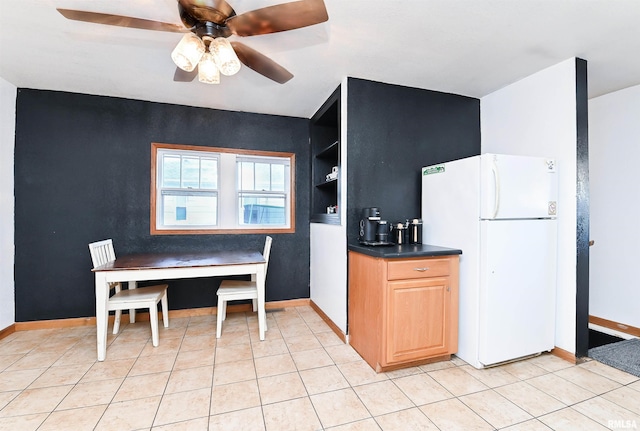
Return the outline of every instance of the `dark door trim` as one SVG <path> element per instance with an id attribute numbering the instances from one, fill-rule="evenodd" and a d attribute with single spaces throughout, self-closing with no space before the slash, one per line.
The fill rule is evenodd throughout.
<path id="1" fill-rule="evenodd" d="M 588 351 L 589 288 L 589 224 L 590 220 L 589 205 L 589 166 L 588 143 L 588 99 L 587 76 L 587 60 L 576 58 L 576 94 L 577 158 L 577 187 L 576 191 L 577 207 L 576 242 L 577 259 L 576 264 L 576 358 L 587 357 Z"/>

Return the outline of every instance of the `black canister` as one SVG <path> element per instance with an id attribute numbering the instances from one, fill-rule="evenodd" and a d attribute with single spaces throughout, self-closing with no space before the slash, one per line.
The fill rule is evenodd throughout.
<path id="1" fill-rule="evenodd" d="M 409 226 L 409 243 L 414 244 L 422 244 L 422 229 L 423 227 L 421 219 L 413 219 Z"/>
<path id="2" fill-rule="evenodd" d="M 388 242 L 389 228 L 388 222 L 385 220 L 378 221 L 376 236 L 376 241 L 384 243 Z"/>
<path id="3" fill-rule="evenodd" d="M 392 242 L 394 242 L 398 245 L 402 245 L 408 243 L 408 231 L 407 224 L 400 222 L 395 222 L 392 227 Z"/>

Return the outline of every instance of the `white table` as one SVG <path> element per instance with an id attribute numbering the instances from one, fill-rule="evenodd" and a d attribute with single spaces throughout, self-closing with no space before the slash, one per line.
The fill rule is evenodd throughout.
<path id="1" fill-rule="evenodd" d="M 228 251 L 211 251 L 213 252 L 199 253 L 150 254 L 124 256 L 93 269 L 95 277 L 96 315 L 97 337 L 97 351 L 98 361 L 104 361 L 106 356 L 106 349 L 108 318 L 107 302 L 109 295 L 109 283 L 116 282 L 129 282 L 129 288 L 135 288 L 138 281 L 163 280 L 249 274 L 255 277 L 258 288 L 258 313 L 260 332 L 260 340 L 264 340 L 266 324 L 265 304 L 265 285 L 266 263 L 264 258 L 260 252 Z"/>

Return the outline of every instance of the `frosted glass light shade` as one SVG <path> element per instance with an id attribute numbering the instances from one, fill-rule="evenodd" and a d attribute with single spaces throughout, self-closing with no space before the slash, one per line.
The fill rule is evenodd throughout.
<path id="1" fill-rule="evenodd" d="M 220 80 L 220 75 L 218 67 L 216 65 L 212 54 L 206 51 L 203 55 L 199 63 L 198 68 L 198 78 L 200 82 L 210 84 L 219 84 Z"/>
<path id="2" fill-rule="evenodd" d="M 171 54 L 171 58 L 178 67 L 185 71 L 190 72 L 194 70 L 205 51 L 205 45 L 199 37 L 192 33 L 186 33 Z"/>
<path id="3" fill-rule="evenodd" d="M 210 52 L 212 53 L 217 66 L 222 74 L 229 76 L 236 74 L 240 70 L 241 64 L 229 41 L 224 37 L 214 39 L 210 44 L 209 47 Z"/>

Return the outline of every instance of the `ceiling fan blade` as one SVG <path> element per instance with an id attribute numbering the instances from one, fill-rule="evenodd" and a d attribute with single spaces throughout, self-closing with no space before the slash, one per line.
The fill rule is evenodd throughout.
<path id="1" fill-rule="evenodd" d="M 174 73 L 173 81 L 178 82 L 189 82 L 193 81 L 198 74 L 198 69 L 196 65 L 196 68 L 191 72 L 187 72 L 182 69 L 178 67 L 176 67 L 176 69 Z"/>
<path id="2" fill-rule="evenodd" d="M 94 12 L 83 11 L 57 8 L 58 12 L 62 14 L 65 18 L 72 20 L 132 28 L 150 30 L 173 32 L 187 32 L 190 30 L 181 25 L 143 19 L 117 15 Z"/>
<path id="3" fill-rule="evenodd" d="M 209 21 L 221 25 L 230 17 L 235 16 L 235 12 L 231 6 L 224 0 L 178 0 L 178 2 L 186 11 L 190 16 L 200 21 Z"/>
<path id="4" fill-rule="evenodd" d="M 295 29 L 317 24 L 328 20 L 328 15 L 323 0 L 300 0 L 292 2 L 280 4 L 259 9 L 229 18 L 225 23 L 235 35 L 242 36 L 246 36 L 266 34 Z"/>
<path id="5" fill-rule="evenodd" d="M 241 62 L 251 69 L 276 82 L 283 84 L 290 80 L 294 76 L 290 72 L 269 58 L 255 50 L 239 42 L 231 42 L 231 44 Z"/>

